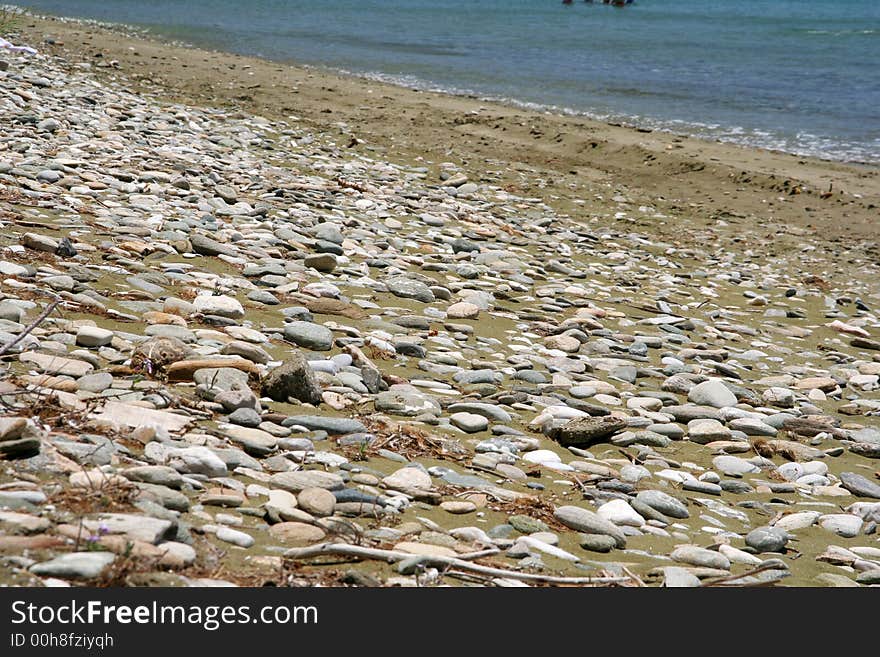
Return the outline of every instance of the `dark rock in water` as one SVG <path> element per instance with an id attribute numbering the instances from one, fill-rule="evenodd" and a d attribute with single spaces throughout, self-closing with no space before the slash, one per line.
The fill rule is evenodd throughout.
<path id="1" fill-rule="evenodd" d="M 302 353 L 298 351 L 294 351 L 289 359 L 280 366 L 270 371 L 263 381 L 262 386 L 262 394 L 276 401 L 285 402 L 290 398 L 315 405 L 319 405 L 322 401 L 322 390 L 311 367 Z"/>
<path id="2" fill-rule="evenodd" d="M 54 253 L 60 257 L 71 258 L 76 256 L 77 252 L 67 237 L 63 237 L 60 241 Z"/>
<path id="3" fill-rule="evenodd" d="M 587 446 L 601 441 L 626 427 L 626 421 L 618 418 L 609 416 L 597 417 L 588 416 L 574 419 L 559 427 L 550 427 L 549 436 L 563 446 Z"/>

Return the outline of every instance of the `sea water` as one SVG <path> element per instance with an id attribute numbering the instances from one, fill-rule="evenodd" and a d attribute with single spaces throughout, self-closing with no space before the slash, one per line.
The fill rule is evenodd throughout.
<path id="1" fill-rule="evenodd" d="M 471 95 L 557 112 L 581 114 L 594 118 L 838 160 L 880 164 L 880 2 L 873 0 L 639 0 L 622 8 L 577 0 L 567 6 L 556 0 L 63 0 L 35 0 L 16 3 L 39 11 L 146 27 L 155 34 L 192 44 L 288 62 L 322 66 L 414 87 Z"/>

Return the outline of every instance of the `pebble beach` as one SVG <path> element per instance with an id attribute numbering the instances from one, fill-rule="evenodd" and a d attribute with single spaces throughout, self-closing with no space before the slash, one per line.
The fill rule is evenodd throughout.
<path id="1" fill-rule="evenodd" d="M 820 173 L 766 192 L 780 207 L 762 213 L 750 180 L 736 180 L 748 202 L 722 213 L 620 178 L 555 179 L 534 165 L 479 161 L 465 139 L 455 153 L 391 147 L 353 122 L 302 120 L 292 110 L 276 113 L 170 97 L 137 86 L 116 59 L 92 58 L 32 39 L 39 54 L 0 53 L 0 584 L 20 586 L 666 586 L 873 586 L 880 583 L 880 303 L 875 250 L 876 171 L 805 160 L 801 170 Z M 784 222 L 786 197 L 823 216 Z M 859 192 L 826 191 L 824 175 L 860 182 Z M 815 229 L 824 222 L 844 231 L 849 212 L 858 226 L 853 238 Z M 58 34 L 58 25 L 33 22 L 24 34 Z"/>

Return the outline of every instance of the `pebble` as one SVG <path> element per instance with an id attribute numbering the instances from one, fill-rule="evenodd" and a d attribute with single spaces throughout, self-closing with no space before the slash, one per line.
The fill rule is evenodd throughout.
<path id="1" fill-rule="evenodd" d="M 760 527 L 753 530 L 748 533 L 745 538 L 745 544 L 760 553 L 767 552 L 783 552 L 786 545 L 789 539 L 788 533 L 782 528 L 777 525 L 773 527 Z"/>

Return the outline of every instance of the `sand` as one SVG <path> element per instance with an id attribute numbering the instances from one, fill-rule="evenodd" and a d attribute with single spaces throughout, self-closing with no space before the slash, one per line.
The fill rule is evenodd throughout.
<path id="1" fill-rule="evenodd" d="M 19 26 L 21 38 L 43 51 L 69 59 L 71 63 L 90 62 L 100 77 L 122 80 L 129 88 L 177 101 L 269 116 L 295 117 L 310 128 L 338 134 L 340 143 L 382 159 L 409 164 L 421 162 L 436 176 L 438 164 L 451 161 L 464 168 L 473 180 L 502 185 L 512 192 L 541 197 L 557 209 L 588 221 L 630 221 L 641 231 L 661 233 L 676 231 L 683 243 L 699 246 L 721 232 L 753 249 L 790 248 L 804 232 L 821 237 L 846 260 L 874 259 L 880 212 L 880 168 L 840 163 L 576 118 L 526 110 L 474 98 L 419 91 L 307 67 L 170 44 L 154 38 L 127 34 L 120 30 L 63 20 L 25 17 Z"/>

